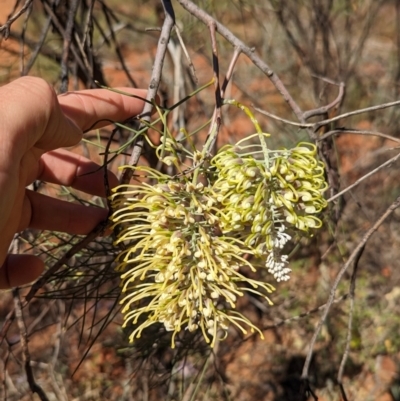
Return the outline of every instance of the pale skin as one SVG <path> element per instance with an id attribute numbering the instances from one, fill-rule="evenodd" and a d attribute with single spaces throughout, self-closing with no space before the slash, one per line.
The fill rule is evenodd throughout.
<path id="1" fill-rule="evenodd" d="M 104 173 L 97 164 L 85 158 L 61 148 L 76 145 L 82 138 L 83 132 L 94 126 L 98 128 L 110 124 L 100 120 L 123 121 L 140 113 L 144 104 L 142 100 L 101 89 L 72 92 L 57 96 L 51 86 L 41 79 L 32 77 L 22 77 L 0 88 L 0 289 L 10 288 L 28 283 L 34 280 L 43 272 L 44 264 L 40 259 L 32 255 L 16 255 L 8 254 L 9 248 L 15 234 L 27 228 L 65 232 L 72 234 L 87 234 L 98 224 L 107 218 L 107 209 L 89 207 L 53 198 L 25 188 L 35 180 L 39 180 L 72 187 L 92 195 L 105 196 L 104 181 Z M 144 98 L 147 91 L 125 88 L 119 88 L 125 91 Z M 116 177 L 109 172 L 110 186 L 119 184 Z"/>

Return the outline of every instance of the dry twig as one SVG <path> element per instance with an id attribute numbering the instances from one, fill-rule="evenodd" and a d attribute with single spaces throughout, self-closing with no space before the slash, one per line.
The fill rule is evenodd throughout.
<path id="1" fill-rule="evenodd" d="M 3 35 L 4 39 L 8 39 L 10 32 L 11 27 L 14 22 L 29 9 L 33 1 L 34 0 L 26 0 L 25 3 L 21 9 L 13 15 L 8 17 L 7 21 L 4 25 L 0 26 L 0 31 Z"/>
<path id="2" fill-rule="evenodd" d="M 338 273 L 330 290 L 330 294 L 322 315 L 315 329 L 309 344 L 309 348 L 303 368 L 301 376 L 303 380 L 307 380 L 310 365 L 315 344 L 319 333 L 328 315 L 331 306 L 332 306 L 337 288 L 344 274 L 350 266 L 355 263 L 362 252 L 367 242 L 380 226 L 400 205 L 400 196 L 391 205 L 365 234 L 350 256 L 347 261 L 342 267 Z"/>
<path id="3" fill-rule="evenodd" d="M 13 290 L 14 305 L 15 307 L 15 315 L 19 330 L 23 361 L 29 387 L 33 394 L 37 394 L 42 401 L 49 401 L 48 397 L 43 390 L 37 383 L 35 380 L 31 364 L 31 360 L 29 351 L 28 346 L 28 335 L 22 313 L 22 308 L 18 287 Z"/>

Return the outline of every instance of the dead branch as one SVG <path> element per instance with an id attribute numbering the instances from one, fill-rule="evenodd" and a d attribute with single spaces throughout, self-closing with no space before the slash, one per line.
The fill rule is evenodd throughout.
<path id="1" fill-rule="evenodd" d="M 36 383 L 32 369 L 30 355 L 28 345 L 28 335 L 22 313 L 22 307 L 19 294 L 19 289 L 15 288 L 13 291 L 14 304 L 15 308 L 15 314 L 19 330 L 21 346 L 22 348 L 22 355 L 26 374 L 30 390 L 35 394 L 37 394 L 42 401 L 49 401 L 49 400 L 42 388 Z"/>
<path id="2" fill-rule="evenodd" d="M 342 385 L 344 370 L 349 355 L 350 349 L 350 345 L 352 338 L 353 317 L 354 311 L 355 300 L 356 278 L 360 259 L 365 249 L 365 243 L 364 246 L 361 248 L 354 261 L 354 265 L 352 275 L 350 281 L 349 299 L 350 303 L 350 308 L 348 318 L 348 322 L 346 340 L 345 348 L 340 365 L 338 372 L 337 379 L 338 383 Z"/>
<path id="3" fill-rule="evenodd" d="M 331 202 L 343 195 L 345 193 L 349 191 L 353 188 L 357 186 L 366 179 L 373 175 L 382 169 L 390 165 L 396 161 L 400 156 L 399 152 L 397 155 L 390 159 L 385 162 L 376 168 L 372 170 L 344 189 L 328 199 L 328 202 Z"/>
<path id="4" fill-rule="evenodd" d="M 314 331 L 312 338 L 309 343 L 309 348 L 303 368 L 301 377 L 303 380 L 307 380 L 309 370 L 314 348 L 317 338 L 326 319 L 335 298 L 335 294 L 338 286 L 344 274 L 351 265 L 356 262 L 360 253 L 361 253 L 368 241 L 381 225 L 400 205 L 400 196 L 391 205 L 365 234 L 348 259 L 338 273 L 331 287 L 330 293 L 323 313 Z"/>
<path id="5" fill-rule="evenodd" d="M 165 17 L 158 44 L 147 94 L 146 99 L 150 102 L 145 104 L 143 111 L 143 122 L 149 122 L 150 120 L 151 112 L 153 107 L 152 103 L 156 97 L 156 95 L 160 82 L 163 64 L 167 49 L 168 43 L 172 29 L 175 23 L 175 16 L 172 4 L 170 0 L 162 0 L 163 8 L 164 6 Z M 142 152 L 144 142 L 144 138 L 139 138 L 136 142 L 132 151 L 128 164 L 133 167 L 137 165 Z M 133 176 L 134 169 L 130 168 L 125 168 L 120 179 L 121 184 L 128 184 Z M 144 123 L 139 129 L 144 128 Z"/>
<path id="6" fill-rule="evenodd" d="M 299 106 L 294 100 L 276 73 L 255 53 L 255 49 L 249 48 L 228 29 L 199 7 L 189 0 L 177 0 L 181 5 L 184 8 L 202 22 L 207 25 L 213 20 L 217 31 L 231 44 L 239 51 L 245 54 L 271 81 L 287 103 L 288 103 L 299 120 L 302 121 L 303 113 Z"/>
<path id="7" fill-rule="evenodd" d="M 21 9 L 13 15 L 8 17 L 8 19 L 4 25 L 0 26 L 0 33 L 2 33 L 4 39 L 8 39 L 10 32 L 11 27 L 14 22 L 29 9 L 33 1 L 34 0 L 26 0 L 25 3 Z M 15 3 L 18 4 L 18 1 Z M 15 8 L 14 11 L 15 13 Z"/>
<path id="8" fill-rule="evenodd" d="M 346 134 L 352 134 L 368 136 L 375 136 L 390 140 L 391 141 L 395 142 L 400 143 L 400 139 L 390 135 L 375 131 L 363 130 L 359 130 L 350 128 L 342 127 L 344 128 L 340 128 L 333 130 L 329 131 L 322 135 L 317 138 L 317 141 L 322 141 L 327 138 L 335 135 Z"/>

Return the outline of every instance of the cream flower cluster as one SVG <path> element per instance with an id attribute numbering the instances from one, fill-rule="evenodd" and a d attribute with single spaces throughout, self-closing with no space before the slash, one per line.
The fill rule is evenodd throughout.
<path id="1" fill-rule="evenodd" d="M 166 329 L 175 333 L 171 342 L 174 346 L 174 336 L 184 328 L 193 331 L 200 328 L 207 342 L 213 345 L 220 329 L 224 337 L 230 323 L 235 324 L 245 332 L 242 322 L 255 329 L 253 324 L 234 310 L 237 297 L 243 295 L 243 291 L 251 291 L 264 296 L 275 289 L 270 285 L 250 279 L 240 273 L 239 268 L 245 266 L 254 269 L 245 258 L 239 242 L 234 239 L 220 235 L 219 225 L 211 189 L 202 185 L 172 181 L 166 177 L 158 177 L 164 182 L 152 186 L 145 184 L 128 187 L 126 191 L 116 193 L 113 198 L 121 206 L 113 214 L 112 219 L 117 225 L 122 223 L 126 226 L 120 233 L 117 243 L 128 241 L 131 245 L 119 255 L 119 269 L 122 273 L 124 302 L 125 326 L 130 322 L 137 326 L 130 336 L 131 340 L 140 336 L 143 329 L 156 322 L 162 322 Z M 137 325 L 142 315 L 146 315 L 146 321 Z M 119 198 L 123 196 L 123 207 Z M 261 294 L 256 288 L 263 290 Z"/>
<path id="2" fill-rule="evenodd" d="M 308 232 L 312 229 L 321 227 L 322 221 L 315 215 L 328 205 L 322 194 L 327 187 L 324 177 L 324 168 L 322 162 L 316 160 L 316 147 L 309 143 L 300 143 L 297 147 L 287 150 L 269 152 L 268 161 L 256 159 L 253 153 L 243 156 L 231 145 L 225 147 L 213 158 L 212 163 L 217 168 L 218 178 L 213 186 L 217 199 L 220 204 L 221 216 L 220 223 L 222 231 L 241 239 L 250 248 L 255 256 L 265 260 L 265 265 L 278 281 L 289 279 L 290 269 L 285 267 L 289 257 L 282 252 L 286 244 L 293 236 Z"/>
<path id="3" fill-rule="evenodd" d="M 114 212 L 111 218 L 118 233 L 116 243 L 126 244 L 117 261 L 122 280 L 124 325 L 133 324 L 134 328 L 130 337 L 131 341 L 141 336 L 143 329 L 155 323 L 163 323 L 167 331 L 173 331 L 172 346 L 175 346 L 176 336 L 183 329 L 194 331 L 200 329 L 206 341 L 213 346 L 217 338 L 225 338 L 230 325 L 234 324 L 246 333 L 245 325 L 262 334 L 248 319 L 235 310 L 237 299 L 247 291 L 260 295 L 272 304 L 267 295 L 274 290 L 273 285 L 248 278 L 242 269 L 266 268 L 279 281 L 289 279 L 287 245 L 293 236 L 305 235 L 322 224 L 316 215 L 327 205 L 321 193 L 326 189 L 323 165 L 316 160 L 316 148 L 313 144 L 302 143 L 293 149 L 263 152 L 259 150 L 247 153 L 248 147 L 228 146 L 221 149 L 207 167 L 202 167 L 200 178 L 193 173 L 173 178 L 148 168 L 141 168 L 155 183 L 151 185 L 145 182 L 116 188 L 112 199 Z"/>

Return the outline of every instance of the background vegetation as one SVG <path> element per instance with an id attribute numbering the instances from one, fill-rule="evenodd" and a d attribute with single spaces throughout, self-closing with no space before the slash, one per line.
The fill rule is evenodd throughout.
<path id="1" fill-rule="evenodd" d="M 1 398 L 7 400 L 47 399 L 52 400 L 282 400 L 400 400 L 399 360 L 400 235 L 398 201 L 400 185 L 398 156 L 400 69 L 400 1 L 390 0 L 281 0 L 196 1 L 197 6 L 210 16 L 190 13 L 190 1 L 172 1 L 176 24 L 188 55 L 184 52 L 176 28 L 171 34 L 158 91 L 162 105 L 169 107 L 212 79 L 216 72 L 211 39 L 217 40 L 220 83 L 229 75 L 225 96 L 265 111 L 254 113 L 265 131 L 270 132 L 275 146 L 293 147 L 300 140 L 314 140 L 327 167 L 329 209 L 324 215 L 324 228 L 317 235 L 301 243 L 291 259 L 292 279 L 278 284 L 271 308 L 254 296 L 245 296 L 237 307 L 263 330 L 265 341 L 255 336 L 245 337 L 235 330 L 212 350 L 195 335 L 187 338 L 173 351 L 167 334 L 157 327 L 134 345 L 128 343 L 119 312 L 119 278 L 112 263 L 118 250 L 112 245 L 112 238 L 77 238 L 58 233 L 27 231 L 15 240 L 20 252 L 36 252 L 46 260 L 49 271 L 36 287 L 0 294 L 1 337 Z M 148 87 L 157 60 L 156 51 L 165 16 L 162 2 L 150 0 L 131 3 L 114 0 L 58 0 L 1 1 L 0 79 L 3 84 L 22 74 L 40 75 L 54 84 L 58 92 L 102 85 Z M 168 125 L 173 133 L 184 127 L 191 132 L 212 117 L 216 104 L 213 86 L 192 97 L 168 116 Z M 91 132 L 76 150 L 103 164 L 107 145 L 119 155 L 110 163 L 114 170 L 128 161 L 131 150 L 120 148 L 131 139 L 132 132 L 118 129 L 109 144 L 110 130 Z M 253 126 L 238 108 L 222 108 L 223 123 L 216 146 L 234 142 L 254 132 Z M 70 190 L 36 182 L 36 190 L 79 202 L 103 205 L 104 199 L 90 199 Z M 156 166 L 153 153 L 147 148 L 138 163 Z M 195 134 L 196 143 L 201 147 L 208 129 Z M 212 16 L 218 23 L 214 37 Z M 236 37 L 225 35 L 224 26 Z M 150 133 L 157 141 L 157 130 Z"/>

